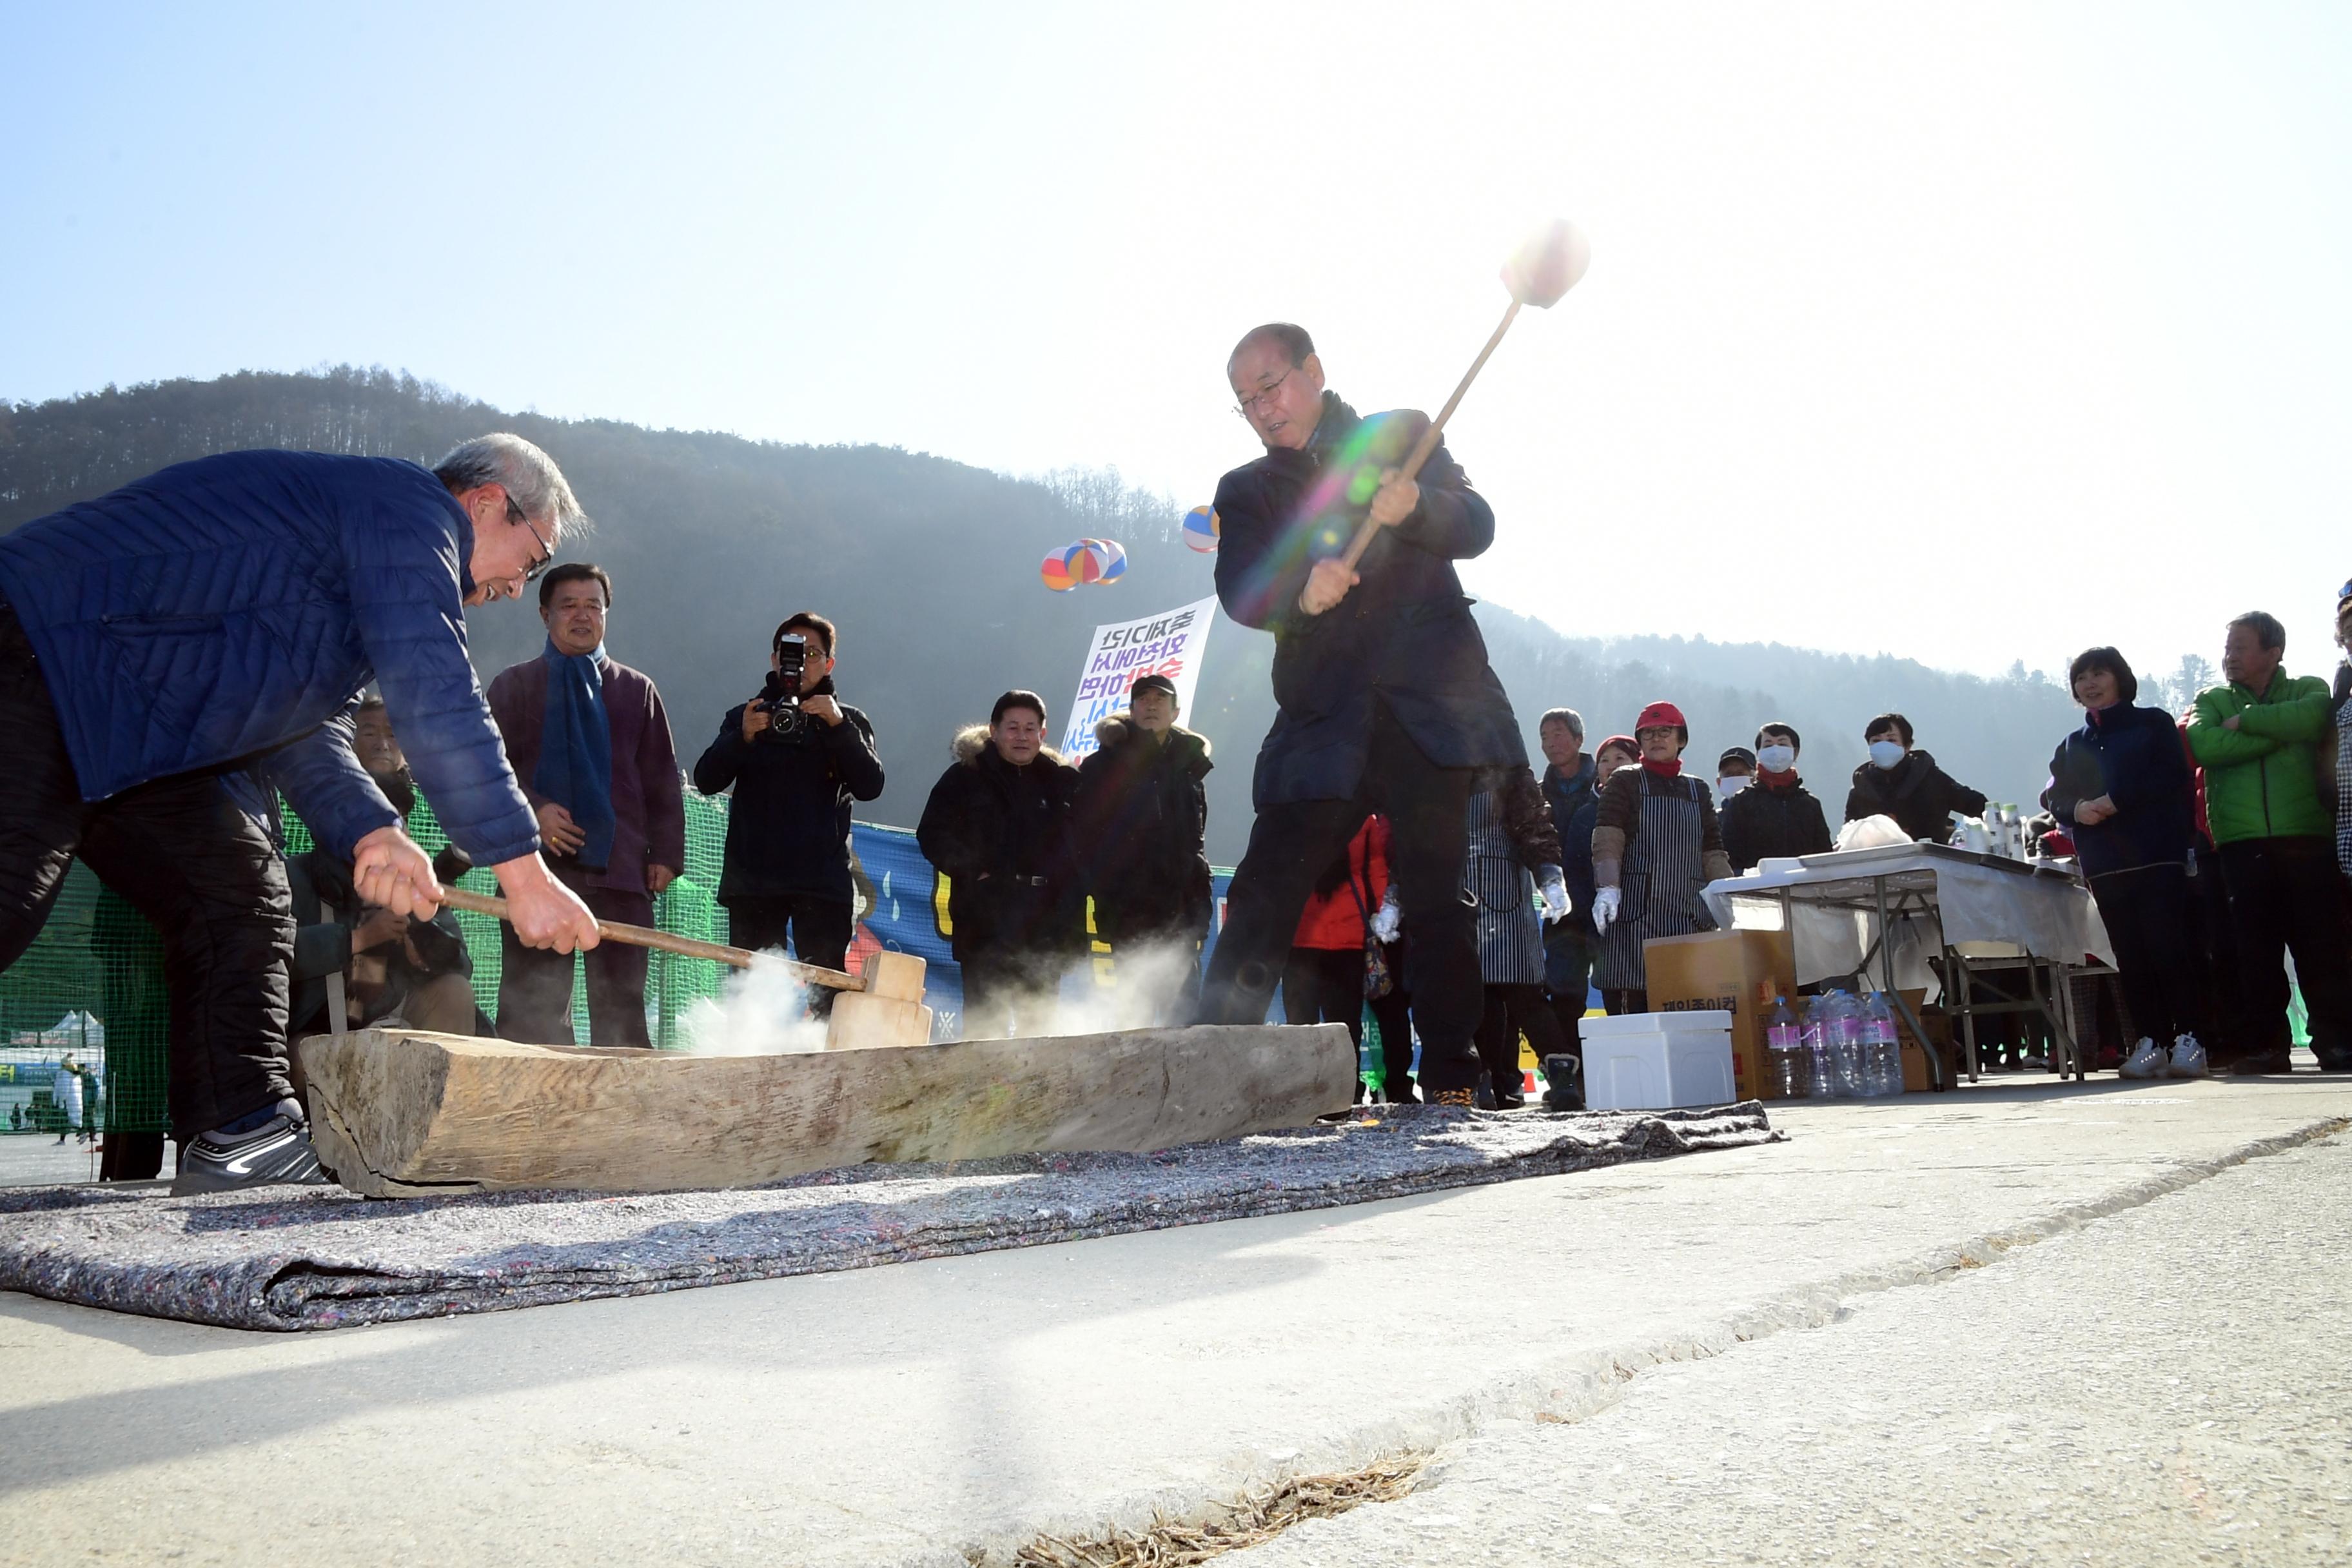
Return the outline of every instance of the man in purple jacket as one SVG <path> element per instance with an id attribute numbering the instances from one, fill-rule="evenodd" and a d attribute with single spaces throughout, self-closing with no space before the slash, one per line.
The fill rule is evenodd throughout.
<path id="1" fill-rule="evenodd" d="M 541 658 L 508 668 L 492 681 L 488 699 L 556 874 L 602 921 L 652 926 L 654 902 L 684 866 L 684 822 L 681 779 L 661 698 L 648 677 L 610 659 L 603 647 L 613 587 L 607 573 L 593 563 L 560 565 L 541 579 L 539 597 L 549 642 Z M 524 946 L 505 931 L 497 1024 L 500 1037 L 523 1043 L 575 1044 L 571 1008 L 573 966 L 569 956 Z M 602 946 L 584 959 L 592 1045 L 648 1047 L 644 999 L 648 960 L 643 948 L 615 942 Z"/>

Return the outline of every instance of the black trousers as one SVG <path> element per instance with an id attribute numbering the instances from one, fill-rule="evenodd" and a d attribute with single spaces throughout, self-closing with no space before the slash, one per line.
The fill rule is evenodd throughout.
<path id="1" fill-rule="evenodd" d="M 1360 1060 L 1366 964 L 1363 948 L 1327 949 L 1293 946 L 1282 974 L 1281 996 L 1285 1023 L 1295 1026 L 1336 1023 L 1346 1025 Z M 1363 1091 L 1360 1075 L 1356 1098 L 1360 1099 Z"/>
<path id="2" fill-rule="evenodd" d="M 2199 874 L 2189 879 L 2191 947 L 2205 984 L 2216 1039 L 2208 1042 L 2209 1053 L 2215 1062 L 2227 1062 L 2252 1052 L 2238 1037 L 2247 1011 L 2238 981 L 2239 959 L 2224 872 L 2218 854 L 2208 847 L 2198 852 Z"/>
<path id="3" fill-rule="evenodd" d="M 567 1046 L 576 1044 L 572 1010 L 575 956 L 522 945 L 510 924 L 501 923 L 501 968 L 497 1024 L 499 1037 L 511 1041 Z M 650 1047 L 645 1005 L 648 959 L 646 950 L 608 940 L 582 956 L 590 1019 L 590 1046 Z M 650 926 L 655 921 L 649 896 L 602 889 L 574 889 L 599 921 Z"/>
<path id="4" fill-rule="evenodd" d="M 2238 983 L 2244 1007 L 2238 1046 L 2248 1056 L 2284 1055 L 2292 1042 L 2285 1013 L 2291 998 L 2284 958 L 2291 951 L 2308 1014 L 2313 1050 L 2325 1068 L 2352 1068 L 2352 921 L 2347 921 L 2346 891 L 2331 839 L 2319 837 L 2281 837 L 2241 841 L 2221 847 L 2220 853 L 2238 946 Z"/>
<path id="5" fill-rule="evenodd" d="M 1547 997 L 1562 1040 L 1561 1053 L 1581 1058 L 1580 1025 L 1588 1005 L 1591 973 L 1596 954 L 1594 943 L 1581 935 L 1560 934 L 1557 927 L 1546 931 Z"/>
<path id="6" fill-rule="evenodd" d="M 1497 1100 L 1507 1101 L 1522 1097 L 1525 1084 L 1520 1066 L 1519 1040 L 1523 1032 L 1538 1063 L 1549 1055 L 1570 1054 L 1558 1020 L 1542 985 L 1530 984 L 1490 984 L 1485 986 L 1486 1007 L 1475 1042 Z"/>
<path id="7" fill-rule="evenodd" d="M 730 945 L 756 952 L 790 948 L 792 955 L 802 963 L 836 970 L 844 969 L 855 929 L 853 904 L 812 894 L 736 898 L 728 901 Z"/>
<path id="8" fill-rule="evenodd" d="M 42 930 L 72 859 L 77 857 L 152 922 L 162 937 L 169 996 L 169 1109 L 175 1133 L 184 1142 L 291 1095 L 285 1052 L 294 923 L 285 868 L 265 828 L 236 805 L 218 775 L 184 774 L 154 781 L 92 804 L 82 801 L 50 693 L 14 611 L 0 602 L 0 971 L 16 963 Z"/>
<path id="9" fill-rule="evenodd" d="M 2184 865 L 2147 867 L 2094 877 L 2088 884 L 2116 952 L 2118 982 L 2136 1032 L 2165 1047 L 2183 1033 L 2197 1033 L 2202 1041 L 2210 1034 L 2210 1002 L 2201 966 L 2190 945 L 2190 892 Z"/>
<path id="10" fill-rule="evenodd" d="M 1377 713 L 1365 774 L 1356 798 L 1291 803 L 1262 808 L 1253 825 L 1249 845 L 1228 891 L 1226 921 L 1212 956 L 1203 987 L 1202 1022 L 1251 1025 L 1265 1019 L 1313 881 L 1345 848 L 1366 816 L 1378 810 L 1390 820 L 1390 867 L 1401 895 L 1402 923 L 1410 937 L 1406 981 L 1422 1044 L 1422 1086 L 1433 1091 L 1473 1089 L 1481 1071 L 1473 1041 L 1485 1008 L 1473 907 L 1462 898 L 1470 770 L 1443 768 L 1431 762 L 1383 709 Z"/>
<path id="11" fill-rule="evenodd" d="M 1053 1026 L 1062 978 L 1074 961 L 1074 955 L 1059 951 L 1040 952 L 1015 946 L 992 944 L 971 950 L 960 961 L 963 1002 L 960 1039 L 1009 1038 L 1041 1033 Z"/>

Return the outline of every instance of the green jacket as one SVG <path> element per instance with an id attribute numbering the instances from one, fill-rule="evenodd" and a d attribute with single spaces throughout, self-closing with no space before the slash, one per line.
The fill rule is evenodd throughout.
<path id="1" fill-rule="evenodd" d="M 2328 684 L 2315 677 L 2289 678 L 2281 669 L 2260 698 L 2237 682 L 2207 689 L 2198 697 L 2187 732 L 2193 753 L 2204 770 L 2209 823 L 2216 845 L 2272 837 L 2332 836 L 2335 828 L 2332 803 L 2321 798 L 2317 750 L 2330 721 L 2332 702 Z M 2224 729 L 2224 721 L 2234 714 L 2241 720 L 2238 730 Z"/>

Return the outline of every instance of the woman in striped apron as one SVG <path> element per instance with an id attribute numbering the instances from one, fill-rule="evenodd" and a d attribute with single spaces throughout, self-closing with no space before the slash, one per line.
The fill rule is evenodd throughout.
<path id="1" fill-rule="evenodd" d="M 1477 942 L 1486 1004 L 1475 1040 L 1498 1109 L 1513 1109 L 1524 1102 L 1518 1041 L 1523 1031 L 1538 1058 L 1568 1053 L 1567 1039 L 1544 995 L 1545 959 L 1539 920 L 1558 921 L 1569 913 L 1559 835 L 1530 768 L 1521 765 L 1480 769 L 1474 776 L 1468 815 L 1467 892 L 1476 902 Z M 1537 901 L 1538 878 L 1542 886 L 1542 902 Z"/>
<path id="2" fill-rule="evenodd" d="M 1634 732 L 1643 755 L 1638 766 L 1621 769 L 1602 783 L 1592 844 L 1597 886 L 1592 917 L 1601 935 L 1596 978 L 1611 1015 L 1648 1011 L 1643 943 L 1650 939 L 1716 929 L 1698 892 L 1708 881 L 1731 875 L 1708 782 L 1684 774 L 1680 759 L 1689 732 L 1680 710 L 1669 702 L 1653 702 L 1638 717 Z"/>

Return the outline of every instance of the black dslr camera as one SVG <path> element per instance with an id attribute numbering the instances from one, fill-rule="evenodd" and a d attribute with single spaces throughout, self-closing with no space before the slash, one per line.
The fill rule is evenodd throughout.
<path id="1" fill-rule="evenodd" d="M 786 635 L 779 640 L 776 652 L 777 668 L 769 677 L 756 706 L 770 716 L 770 726 L 760 733 L 760 739 L 776 742 L 796 742 L 805 734 L 809 720 L 801 707 L 800 695 L 805 661 L 806 641 L 801 635 Z"/>

